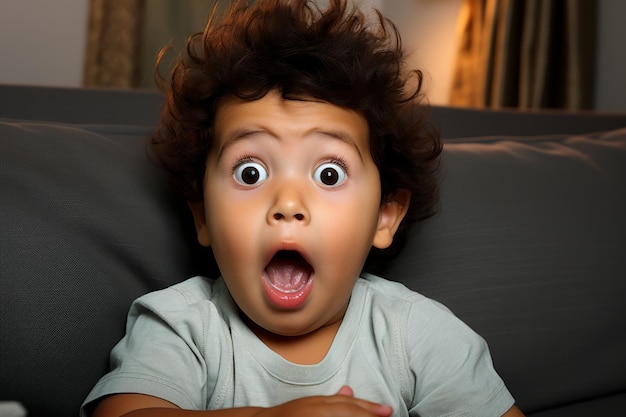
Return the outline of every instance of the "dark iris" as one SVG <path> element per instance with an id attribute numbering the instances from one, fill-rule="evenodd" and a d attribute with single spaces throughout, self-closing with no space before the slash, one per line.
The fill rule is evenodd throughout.
<path id="1" fill-rule="evenodd" d="M 259 171 L 254 167 L 245 167 L 241 173 L 241 177 L 244 183 L 251 185 L 256 183 L 259 181 L 260 177 Z"/>
<path id="2" fill-rule="evenodd" d="M 336 184 L 339 180 L 339 175 L 338 173 L 335 169 L 331 168 L 324 168 L 320 174 L 320 179 L 323 184 L 331 186 Z"/>

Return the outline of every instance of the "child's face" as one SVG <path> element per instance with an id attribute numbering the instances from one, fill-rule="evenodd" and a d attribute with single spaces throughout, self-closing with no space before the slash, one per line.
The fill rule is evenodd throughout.
<path id="1" fill-rule="evenodd" d="M 370 155 L 367 122 L 360 114 L 328 103 L 310 100 L 285 100 L 272 91 L 260 100 L 249 102 L 232 99 L 224 101 L 216 114 L 214 143 L 207 160 L 204 188 L 204 204 L 190 203 L 195 220 L 200 243 L 212 248 L 224 279 L 234 299 L 245 315 L 257 325 L 272 333 L 287 336 L 303 335 L 339 321 L 345 312 L 352 289 L 372 245 L 381 248 L 388 246 L 406 210 L 405 202 L 381 204 L 379 172 Z"/>

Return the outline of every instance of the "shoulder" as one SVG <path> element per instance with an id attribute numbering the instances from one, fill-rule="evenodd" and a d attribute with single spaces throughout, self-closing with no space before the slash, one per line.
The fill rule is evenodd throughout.
<path id="1" fill-rule="evenodd" d="M 470 415 L 499 415 L 512 405 L 512 398 L 494 369 L 486 341 L 441 303 L 409 289 L 401 284 L 370 275 L 364 275 L 358 284 L 368 292 L 374 328 L 383 329 L 387 332 L 384 339 L 396 341 L 387 343 L 389 353 L 395 355 L 398 364 L 394 374 L 399 381 L 407 406 L 425 415 L 443 415 L 438 404 L 431 403 L 429 398 L 444 397 L 449 398 L 449 410 L 466 408 L 477 411 Z M 498 409 L 496 413 L 482 412 L 487 409 Z"/>
<path id="2" fill-rule="evenodd" d="M 168 328 L 203 333 L 208 329 L 219 331 L 228 325 L 228 318 L 233 309 L 232 300 L 222 279 L 211 279 L 204 277 L 194 277 L 175 285 L 143 295 L 133 302 L 129 311 L 127 331 L 138 323 L 166 324 Z"/>
<path id="3" fill-rule="evenodd" d="M 396 342 L 394 349 L 400 349 L 408 365 L 422 362 L 417 358 L 430 357 L 446 358 L 443 362 L 451 366 L 446 372 L 454 372 L 455 366 L 461 366 L 465 358 L 471 356 L 475 358 L 490 355 L 485 340 L 442 304 L 421 294 L 411 290 L 401 284 L 371 275 L 364 275 L 358 285 L 365 289 L 364 309 L 369 311 L 371 327 L 384 334 L 388 337 L 393 335 Z M 443 373 L 444 369 L 437 365 L 437 372 Z"/>
<path id="4" fill-rule="evenodd" d="M 416 337 L 423 341 L 434 343 L 438 340 L 450 337 L 466 338 L 473 342 L 482 343 L 482 339 L 474 332 L 448 308 L 443 304 L 410 289 L 400 283 L 391 281 L 372 275 L 364 274 L 359 284 L 365 288 L 369 298 L 368 302 L 372 304 L 372 314 L 394 314 L 399 315 L 403 318 L 401 322 L 404 328 L 405 337 Z"/>
<path id="5" fill-rule="evenodd" d="M 170 287 L 146 294 L 134 301 L 129 311 L 125 336 L 111 351 L 111 372 L 101 379 L 87 401 L 117 393 L 138 393 L 158 397 L 184 408 L 199 408 L 206 407 L 207 398 L 219 383 L 218 378 L 227 379 L 231 376 L 225 369 L 232 369 L 226 363 L 232 356 L 232 342 L 229 337 L 228 322 L 223 313 L 228 311 L 228 298 L 221 279 L 215 280 L 199 277 L 195 277 Z"/>
<path id="6" fill-rule="evenodd" d="M 402 351 L 402 356 L 410 357 L 428 352 L 437 352 L 444 343 L 482 345 L 482 339 L 450 311 L 447 307 L 440 303 L 408 288 L 400 283 L 388 280 L 369 274 L 364 274 L 357 282 L 354 293 L 355 309 L 360 309 L 362 319 L 374 333 L 375 338 L 387 340 L 386 344 L 396 351 Z"/>
<path id="7" fill-rule="evenodd" d="M 371 303 L 375 306 L 384 306 L 384 310 L 390 312 L 396 312 L 400 314 L 434 315 L 445 317 L 455 317 L 447 307 L 440 303 L 406 287 L 406 286 L 398 282 L 392 281 L 370 274 L 362 274 L 357 284 L 365 293 L 369 303 Z"/>
<path id="8" fill-rule="evenodd" d="M 148 293 L 138 298 L 133 304 L 138 306 L 155 307 L 160 310 L 163 309 L 183 309 L 205 302 L 219 302 L 225 293 L 226 289 L 221 279 L 210 279 L 205 277 L 197 276 L 163 289 Z"/>

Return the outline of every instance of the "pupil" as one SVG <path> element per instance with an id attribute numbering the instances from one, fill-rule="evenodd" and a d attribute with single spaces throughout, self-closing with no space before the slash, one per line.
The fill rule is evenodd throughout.
<path id="1" fill-rule="evenodd" d="M 242 180 L 247 184 L 255 184 L 259 179 L 259 173 L 257 169 L 253 167 L 248 167 L 243 170 L 242 175 Z"/>
<path id="2" fill-rule="evenodd" d="M 321 173 L 321 181 L 326 185 L 335 185 L 338 181 L 338 174 L 335 169 L 329 168 L 325 168 Z"/>

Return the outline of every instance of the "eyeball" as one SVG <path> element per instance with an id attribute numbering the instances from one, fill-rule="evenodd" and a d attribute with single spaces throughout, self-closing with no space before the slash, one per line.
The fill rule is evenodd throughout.
<path id="1" fill-rule="evenodd" d="M 243 185 L 249 186 L 252 185 L 256 185 L 264 181 L 267 177 L 267 172 L 265 168 L 260 164 L 255 162 L 246 162 L 236 167 L 234 173 L 234 177 L 237 182 Z"/>
<path id="2" fill-rule="evenodd" d="M 324 186 L 331 187 L 335 187 L 341 185 L 345 181 L 347 176 L 344 168 L 339 163 L 328 162 L 321 165 L 315 170 L 314 175 L 314 180 Z"/>

